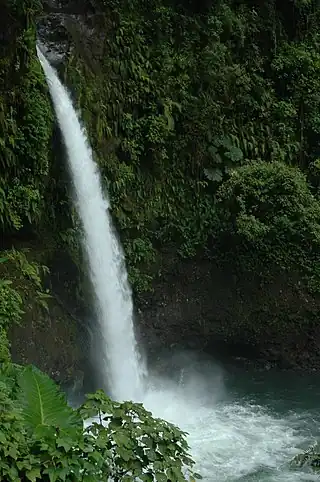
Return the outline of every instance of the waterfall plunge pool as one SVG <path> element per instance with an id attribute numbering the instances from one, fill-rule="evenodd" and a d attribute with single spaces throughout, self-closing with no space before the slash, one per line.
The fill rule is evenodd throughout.
<path id="1" fill-rule="evenodd" d="M 306 376 L 283 371 L 246 369 L 234 365 L 222 366 L 212 360 L 200 361 L 195 354 L 184 354 L 175 357 L 175 370 L 170 363 L 170 378 L 165 376 L 159 377 L 156 369 L 150 377 L 147 390 L 143 398 L 144 405 L 155 415 L 174 423 L 189 433 L 188 440 L 191 449 L 191 453 L 197 464 L 197 470 L 208 482 L 272 482 L 319 481 L 320 477 L 314 473 L 290 469 L 289 463 L 292 458 L 315 442 L 319 434 L 320 412 L 320 388 L 317 375 Z"/>

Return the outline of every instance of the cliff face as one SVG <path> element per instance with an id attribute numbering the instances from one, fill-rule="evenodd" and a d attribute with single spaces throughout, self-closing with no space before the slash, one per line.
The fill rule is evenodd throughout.
<path id="1" fill-rule="evenodd" d="M 239 357 L 262 366 L 271 365 L 287 369 L 318 370 L 320 366 L 320 332 L 318 324 L 319 301 L 297 287 L 297 280 L 292 280 L 292 274 L 280 274 L 272 279 L 264 279 L 263 274 L 241 271 L 231 262 L 221 264 L 214 260 L 202 259 L 183 262 L 166 252 L 161 279 L 155 282 L 153 294 L 144 298 L 139 310 L 140 335 L 153 358 L 164 348 L 172 350 L 187 348 L 206 352 L 219 359 Z"/>
<path id="2" fill-rule="evenodd" d="M 272 362 L 283 367 L 317 368 L 319 361 L 317 317 L 319 310 L 319 296 L 310 293 L 304 283 L 299 267 L 282 270 L 271 260 L 261 261 L 253 268 L 245 259 L 252 256 L 246 249 L 237 256 L 218 247 L 215 243 L 193 259 L 194 247 L 203 243 L 201 228 L 212 233 L 214 223 L 218 222 L 212 209 L 212 196 L 200 187 L 203 181 L 198 166 L 183 164 L 182 156 L 202 156 L 206 156 L 193 140 L 198 136 L 210 136 L 202 128 L 197 114 L 192 118 L 194 106 L 184 104 L 181 98 L 187 87 L 199 81 L 190 56 L 190 68 L 181 73 L 191 49 L 207 48 L 208 40 L 197 33 L 188 38 L 177 27 L 177 21 L 187 26 L 191 21 L 187 15 L 174 13 L 169 8 L 164 18 L 155 8 L 154 19 L 143 5 L 135 10 L 115 2 L 108 7 L 92 2 L 76 7 L 71 3 L 61 11 L 59 4 L 47 5 L 52 12 L 45 22 L 60 14 L 59 32 L 64 29 L 63 38 L 68 38 L 69 61 L 62 69 L 79 102 L 103 174 L 109 182 L 109 190 L 114 209 L 114 217 L 126 250 L 130 277 L 136 292 L 140 292 L 137 297 L 139 332 L 150 351 L 155 353 L 164 346 L 186 346 L 209 351 L 214 354 L 232 353 Z M 227 147 L 226 139 L 215 147 L 226 163 L 245 152 L 245 148 Z M 180 50 L 182 57 L 174 66 L 167 63 L 167 55 L 176 56 L 174 42 L 190 42 Z M 49 27 L 40 29 L 42 42 L 47 45 L 54 32 L 49 21 Z M 186 111 L 182 120 L 175 109 L 173 99 L 181 104 Z M 146 152 L 152 172 L 144 176 Z M 153 277 L 152 294 L 142 293 Z M 181 160 L 173 162 L 175 154 L 172 137 Z M 179 133 L 191 131 L 191 142 Z M 217 10 L 211 18 L 224 22 Z M 208 118 L 203 119 L 206 124 L 213 112 L 206 106 Z M 205 17 L 199 17 L 199 23 L 189 27 L 197 29 Z M 247 85 L 251 96 L 255 96 L 254 87 Z M 64 50 L 63 41 L 53 44 Z M 174 46 L 167 47 L 166 35 Z M 170 90 L 166 91 L 164 82 L 170 83 Z M 169 104 L 164 100 L 167 95 L 172 96 Z M 174 163 L 167 166 L 166 156 Z M 169 252 L 165 245 L 174 243 Z M 167 78 L 161 78 L 163 71 L 167 71 Z M 267 88 L 272 92 L 270 84 L 266 81 Z M 239 95 L 243 88 L 238 84 Z M 220 129 L 209 124 L 212 130 Z M 169 132 L 162 128 L 169 125 Z"/>
<path id="3" fill-rule="evenodd" d="M 73 1 L 61 2 L 54 0 L 43 2 L 43 14 L 37 21 L 37 34 L 38 40 L 48 58 L 52 64 L 58 66 L 62 64 L 66 61 L 66 56 L 72 47 L 72 29 L 81 32 L 81 29 L 85 27 L 92 13 L 92 7 L 89 1 L 84 1 L 77 2 Z"/>
<path id="4" fill-rule="evenodd" d="M 233 354 L 272 362 L 283 367 L 319 368 L 319 332 L 317 320 L 320 309 L 317 267 L 317 241 L 310 238 L 312 217 L 315 239 L 319 223 L 314 208 L 319 177 L 315 167 L 316 121 L 312 116 L 316 96 L 304 100 L 310 116 L 303 119 L 303 137 L 296 125 L 296 114 L 301 111 L 301 93 L 307 82 L 317 91 L 310 57 L 313 16 L 309 18 L 308 36 L 297 46 L 293 31 L 283 21 L 283 12 L 256 3 L 257 17 L 249 6 L 225 2 L 200 12 L 192 3 L 164 5 L 159 1 L 143 2 L 55 1 L 44 1 L 42 13 L 31 10 L 29 23 L 5 30 L 6 40 L 12 47 L 21 33 L 29 30 L 30 45 L 20 51 L 28 60 L 21 71 L 13 73 L 20 50 L 13 47 L 6 76 L 2 78 L 2 97 L 10 79 L 14 79 L 17 104 L 26 73 L 33 79 L 25 88 L 31 94 L 23 98 L 22 117 L 14 104 L 13 118 L 23 133 L 14 154 L 18 175 L 8 170 L 7 180 L 17 177 L 26 184 L 31 175 L 38 181 L 27 188 L 40 200 L 34 211 L 18 211 L 23 226 L 14 226 L 14 217 L 4 224 L 5 248 L 24 242 L 28 247 L 32 238 L 43 239 L 42 262 L 51 268 L 48 284 L 60 302 L 45 315 L 39 315 L 30 304 L 22 327 L 11 329 L 14 356 L 19 360 L 36 363 L 42 368 L 58 374 L 81 370 L 86 362 L 77 349 L 80 339 L 89 338 L 74 319 L 86 318 L 85 269 L 79 245 L 78 221 L 69 199 L 69 180 L 64 168 L 63 153 L 59 131 L 52 126 L 52 111 L 41 70 L 36 70 L 34 22 L 37 18 L 38 40 L 52 63 L 56 65 L 78 104 L 111 198 L 114 219 L 126 252 L 129 274 L 135 295 L 140 336 L 151 353 L 156 354 L 162 347 L 175 346 L 203 349 L 217 355 Z M 290 185 L 294 176 L 290 170 L 276 183 L 267 164 L 280 159 L 305 170 L 312 190 L 300 176 L 296 182 L 305 194 L 292 201 L 291 191 L 284 195 L 281 186 Z M 232 172 L 256 160 L 266 165 L 264 181 L 252 171 L 252 191 L 248 192 L 248 181 L 232 187 Z M 297 78 L 303 62 L 304 83 L 295 88 L 288 79 L 287 71 Z M 299 35 L 304 35 L 303 15 L 297 10 Z M 10 16 L 21 17 L 7 9 L 0 20 L 6 24 Z M 24 174 L 22 159 L 28 159 L 29 178 Z M 3 104 L 8 112 L 12 98 L 5 97 Z M 227 228 L 230 244 L 220 241 Z M 37 104 L 37 120 L 28 117 Z M 21 139 L 35 139 L 34 144 L 24 145 Z M 222 185 L 230 199 L 223 200 Z M 306 274 L 313 284 L 313 291 L 306 281 Z M 294 205 L 303 206 L 300 211 L 290 209 Z M 276 31 L 278 45 L 272 43 Z M 240 169 L 239 177 L 248 175 Z"/>

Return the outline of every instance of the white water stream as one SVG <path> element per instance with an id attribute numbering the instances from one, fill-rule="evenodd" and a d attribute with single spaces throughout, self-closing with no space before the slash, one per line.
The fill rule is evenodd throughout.
<path id="1" fill-rule="evenodd" d="M 143 379 L 143 364 L 140 359 L 135 340 L 133 321 L 133 309 L 131 291 L 128 282 L 123 253 L 114 229 L 109 211 L 110 207 L 108 200 L 102 189 L 100 176 L 85 131 L 73 106 L 70 95 L 59 79 L 56 72 L 38 48 L 37 53 L 46 76 L 56 115 L 62 134 L 66 149 L 69 167 L 73 184 L 77 210 L 83 226 L 84 234 L 83 242 L 87 255 L 90 276 L 96 301 L 95 305 L 100 337 L 100 352 L 96 358 L 106 375 L 104 386 L 108 386 L 114 398 L 120 400 L 141 398 Z"/>
<path id="2" fill-rule="evenodd" d="M 212 482 L 252 481 L 289 482 L 308 480 L 317 480 L 314 475 L 292 472 L 284 465 L 298 451 L 297 446 L 308 439 L 308 434 L 300 429 L 300 421 L 290 413 L 280 416 L 263 408 L 259 404 L 241 400 L 230 399 L 225 392 L 220 375 L 213 372 L 205 376 L 198 372 L 184 378 L 178 383 L 150 376 L 144 388 L 145 369 L 137 349 L 134 333 L 132 300 L 121 247 L 113 228 L 109 210 L 109 203 L 102 189 L 100 177 L 84 130 L 75 111 L 69 94 L 59 80 L 57 74 L 39 50 L 38 55 L 45 73 L 66 148 L 77 208 L 84 230 L 84 245 L 87 255 L 91 280 L 96 300 L 96 310 L 101 340 L 99 357 L 100 368 L 106 375 L 105 383 L 111 390 L 112 396 L 119 400 L 130 399 L 142 401 L 155 415 L 173 422 L 189 432 L 191 451 L 205 480 Z"/>

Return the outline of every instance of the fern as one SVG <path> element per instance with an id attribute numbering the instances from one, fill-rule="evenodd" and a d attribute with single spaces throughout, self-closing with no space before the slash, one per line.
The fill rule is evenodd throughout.
<path id="1" fill-rule="evenodd" d="M 60 429 L 73 427 L 76 428 L 82 428 L 82 422 L 79 416 L 68 405 L 64 396 L 60 391 L 58 387 L 48 376 L 41 372 L 33 366 L 29 366 L 23 370 L 18 380 L 21 391 L 19 399 L 19 404 L 25 424 L 30 428 L 34 429 L 40 425 L 56 426 Z"/>

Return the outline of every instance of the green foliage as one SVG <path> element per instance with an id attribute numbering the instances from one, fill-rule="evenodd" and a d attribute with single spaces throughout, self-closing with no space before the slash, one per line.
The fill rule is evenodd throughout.
<path id="1" fill-rule="evenodd" d="M 298 245 L 303 245 L 303 240 L 307 243 L 318 243 L 320 239 L 319 223 L 320 219 L 320 205 L 309 189 L 305 176 L 296 168 L 289 167 L 282 163 L 265 163 L 253 162 L 233 172 L 229 179 L 220 188 L 217 195 L 222 220 L 224 218 L 232 230 L 250 242 L 258 241 L 262 238 L 271 238 L 275 241 L 281 241 L 280 233 L 284 242 L 293 239 L 297 239 Z M 244 219 L 248 220 L 247 224 L 243 223 Z"/>
<path id="2" fill-rule="evenodd" d="M 151 413 L 145 410 L 142 405 L 131 402 L 119 403 L 112 402 L 101 390 L 95 394 L 88 396 L 85 404 L 79 409 L 84 419 L 95 417 L 97 421 L 86 431 L 88 439 L 97 445 L 104 445 L 107 450 L 104 456 L 110 460 L 111 478 L 116 481 L 126 480 L 163 481 L 171 480 L 176 482 L 186 480 L 183 470 L 194 465 L 188 454 L 188 445 L 184 438 L 185 434 L 176 427 L 162 420 L 152 418 Z"/>
<path id="3" fill-rule="evenodd" d="M 26 424 L 33 430 L 36 430 L 39 425 L 57 425 L 61 429 L 70 428 L 75 426 L 79 427 L 80 421 L 75 415 L 71 408 L 66 405 L 66 400 L 59 391 L 54 382 L 36 369 L 32 367 L 27 367 L 20 375 L 18 381 L 21 391 L 21 397 L 22 415 Z"/>
<path id="4" fill-rule="evenodd" d="M 91 37 L 74 25 L 66 26 L 75 46 L 69 57 L 64 74 L 76 95 L 111 198 L 113 215 L 125 246 L 130 280 L 136 292 L 142 293 L 152 288 L 152 277 L 157 274 L 157 251 L 168 245 L 182 256 L 188 258 L 205 249 L 209 238 L 217 236 L 218 221 L 215 204 L 217 191 L 234 170 L 255 160 L 262 162 L 278 161 L 298 166 L 307 173 L 315 188 L 319 187 L 319 175 L 315 167 L 319 154 L 319 37 L 320 9 L 307 1 L 291 3 L 255 2 L 248 4 L 231 1 L 215 2 L 205 10 L 153 0 L 152 5 L 134 0 L 127 2 L 94 2 L 93 7 L 102 14 L 92 20 L 96 35 Z M 34 51 L 35 39 L 34 16 L 42 9 L 38 1 L 8 1 L 8 7 L 18 22 L 12 36 L 12 48 L 0 68 L 0 122 L 6 135 L 0 137 L 0 163 L 3 167 L 0 178 L 0 224 L 7 233 L 22 230 L 27 226 L 48 231 L 58 247 L 68 251 L 78 266 L 83 265 L 79 245 L 79 222 L 70 210 L 70 200 L 67 194 L 69 181 L 58 165 L 50 166 L 49 143 L 52 130 L 52 113 L 42 72 Z M 147 248 L 136 250 L 136 240 L 141 240 Z M 11 82 L 13 65 L 18 66 L 18 71 Z M 53 179 L 48 185 L 49 174 Z"/>
<path id="5" fill-rule="evenodd" d="M 12 281 L 7 279 L 0 279 L 0 363 L 7 362 L 10 360 L 10 352 L 9 350 L 10 346 L 7 334 L 8 329 L 12 324 L 20 322 L 23 313 L 22 308 L 22 299 L 20 295 L 12 286 Z M 8 257 L 2 257 L 0 260 L 0 265 L 8 261 Z"/>
<path id="6" fill-rule="evenodd" d="M 43 279 L 49 273 L 49 269 L 45 266 L 35 261 L 28 259 L 28 249 L 19 250 L 13 249 L 4 252 L 5 258 L 7 262 L 3 267 L 3 271 L 7 278 L 11 278 L 5 284 L 14 284 L 14 289 L 19 292 L 20 302 L 22 297 L 23 301 L 26 302 L 31 293 L 35 303 L 48 312 L 48 301 L 52 298 L 48 290 L 43 290 Z"/>
<path id="7" fill-rule="evenodd" d="M 28 250 L 19 251 L 14 249 L 1 253 L 0 262 L 0 362 L 7 361 L 10 359 L 9 351 L 10 345 L 7 336 L 7 331 L 17 324 L 22 324 L 25 320 L 26 312 L 31 312 L 37 306 L 40 312 L 49 312 L 48 302 L 52 298 L 48 291 L 43 289 L 43 278 L 48 272 L 48 268 L 34 261 L 28 260 Z"/>
<path id="8" fill-rule="evenodd" d="M 173 158 L 173 149 L 178 154 L 179 146 L 175 147 L 177 125 L 175 119 L 182 111 L 182 101 L 192 80 L 181 70 L 181 77 L 177 71 L 186 67 L 185 61 L 191 60 L 191 44 L 178 56 L 174 42 L 173 33 L 175 22 L 180 20 L 175 10 L 157 5 L 154 16 L 147 21 L 140 18 L 144 9 L 138 8 L 135 14 L 131 7 L 124 9 L 118 18 L 111 11 L 112 27 L 105 39 L 105 48 L 108 52 L 97 69 L 103 70 L 100 87 L 90 69 L 86 54 L 87 46 L 78 43 L 82 41 L 73 34 L 79 50 L 69 60 L 66 75 L 75 87 L 82 107 L 83 116 L 87 123 L 93 144 L 101 154 L 100 165 L 108 184 L 114 215 L 126 248 L 130 278 L 137 292 L 148 288 L 154 257 L 149 255 L 159 244 L 176 241 L 181 245 L 188 243 L 192 251 L 205 236 L 204 231 L 199 232 L 199 223 L 191 221 L 197 208 L 194 204 L 194 192 L 199 193 L 201 181 L 185 177 L 184 161 L 176 162 Z M 151 248 L 143 249 L 138 256 L 134 247 L 136 238 L 141 240 Z M 184 27 L 191 26 L 192 20 L 182 17 Z M 160 24 L 166 33 L 161 39 L 158 35 Z M 207 206 L 209 203 L 197 196 L 197 202 Z"/>
<path id="9" fill-rule="evenodd" d="M 320 54 L 310 45 L 310 41 L 305 41 L 298 44 L 284 43 L 273 61 L 272 66 L 274 73 L 277 77 L 284 98 L 291 106 L 293 117 L 287 119 L 290 131 L 296 130 L 296 137 L 299 142 L 299 163 L 301 167 L 305 167 L 305 164 L 309 162 L 311 152 L 308 152 L 309 146 L 309 139 L 320 133 L 320 118 L 319 114 L 320 100 L 320 95 L 319 91 L 320 85 L 319 79 L 320 67 Z"/>
<path id="10" fill-rule="evenodd" d="M 137 480 L 182 482 L 186 480 L 183 470 L 189 471 L 190 480 L 195 480 L 191 470 L 193 463 L 188 454 L 188 448 L 183 432 L 162 420 L 156 419 L 140 405 L 127 402 L 121 404 L 113 402 L 100 391 L 93 395 L 89 395 L 85 404 L 78 411 L 69 407 L 56 386 L 46 375 L 31 367 L 22 370 L 10 368 L 0 373 L 0 385 L 1 389 L 0 402 L 2 409 L 0 413 L 0 479 L 8 481 L 27 480 L 34 481 L 39 480 L 52 482 L 69 480 L 93 482 L 97 480 L 132 481 Z M 96 415 L 98 419 L 84 429 L 81 417 L 85 421 Z"/>
<path id="11" fill-rule="evenodd" d="M 29 16 L 33 19 L 35 15 L 41 13 L 42 11 L 42 4 L 41 0 L 7 0 L 7 3 L 14 14 L 20 16 L 21 16 L 24 20 L 25 16 Z"/>
<path id="12" fill-rule="evenodd" d="M 97 15 L 90 16 L 90 25 L 67 23 L 68 36 L 73 43 L 63 74 L 79 104 L 111 201 L 112 213 L 125 250 L 130 281 L 138 294 L 151 289 L 153 277 L 159 274 L 164 251 L 177 252 L 181 257 L 190 258 L 198 254 L 224 259 L 233 252 L 255 261 L 250 265 L 255 271 L 265 267 L 266 255 L 272 266 L 306 276 L 309 288 L 319 292 L 320 268 L 316 253 L 318 249 L 319 141 L 319 40 L 320 8 L 312 2 L 302 1 L 268 2 L 224 0 L 197 7 L 194 2 L 131 1 L 125 2 L 92 0 L 91 5 Z M 70 201 L 70 183 L 57 142 L 54 151 L 57 158 L 51 157 L 52 112 L 42 71 L 35 55 L 35 16 L 41 8 L 37 1 L 6 0 L 6 16 L 14 21 L 2 46 L 0 59 L 0 227 L 9 246 L 14 234 L 30 240 L 31 234 L 49 241 L 51 253 L 67 251 L 82 272 L 83 261 L 79 242 L 81 227 Z M 49 294 L 39 287 L 27 294 L 25 289 L 17 290 L 25 303 L 25 310 L 31 312 L 34 300 L 44 308 L 48 306 Z M 19 262 L 13 273 L 0 273 L 3 280 L 13 281 L 12 288 L 30 278 L 33 289 L 37 283 Z M 233 212 L 232 202 L 240 204 L 239 212 Z"/>
<path id="13" fill-rule="evenodd" d="M 5 3 L 3 21 L 8 23 L 2 28 L 9 29 L 10 43 L 4 55 L 4 60 L 0 67 L 0 164 L 1 168 L 0 181 L 0 228 L 6 233 L 21 230 L 24 226 L 34 223 L 39 223 L 42 214 L 44 199 L 44 190 L 47 183 L 49 171 L 50 143 L 52 131 L 53 114 L 45 85 L 44 76 L 37 58 L 35 50 L 35 15 L 41 10 L 41 2 L 32 0 L 26 1 L 7 1 Z M 12 27 L 12 18 L 14 22 Z"/>
<path id="14" fill-rule="evenodd" d="M 150 275 L 144 273 L 135 266 L 144 264 L 145 265 L 151 264 L 155 261 L 156 253 L 149 239 L 135 238 L 135 239 L 125 241 L 124 248 L 127 256 L 128 262 L 127 266 L 129 279 L 130 284 L 134 286 L 137 292 L 141 293 L 149 290 L 152 279 Z"/>
<path id="15" fill-rule="evenodd" d="M 211 158 L 212 158 L 212 165 L 216 164 L 216 168 L 204 169 L 205 174 L 208 179 L 214 182 L 220 183 L 230 171 L 230 170 L 235 168 L 242 164 L 243 158 L 243 152 L 236 144 L 237 139 L 232 139 L 228 137 L 217 137 L 211 140 L 208 150 Z"/>
<path id="16" fill-rule="evenodd" d="M 110 192 L 113 214 L 125 245 L 131 281 L 136 291 L 141 292 L 151 287 L 151 278 L 156 272 L 157 250 L 169 244 L 184 257 L 191 257 L 206 247 L 208 238 L 217 235 L 218 220 L 215 205 L 216 192 L 234 170 L 255 160 L 262 162 L 279 161 L 313 172 L 312 181 L 318 182 L 312 166 L 318 157 L 319 67 L 318 51 L 320 10 L 307 2 L 294 3 L 294 21 L 291 17 L 292 5 L 285 1 L 280 7 L 273 2 L 245 4 L 231 1 L 215 2 L 205 13 L 191 12 L 187 7 L 163 4 L 160 0 L 154 0 L 151 6 L 134 0 L 123 4 L 117 1 L 103 3 L 103 26 L 95 25 L 99 40 L 86 38 L 74 29 L 69 30 L 76 46 L 65 69 L 65 78 L 75 89 L 89 133 Z M 155 258 L 149 256 L 149 250 L 143 250 L 143 256 L 137 256 L 131 245 L 140 238 L 156 252 Z"/>
<path id="17" fill-rule="evenodd" d="M 268 260 L 283 269 L 287 269 L 298 266 L 301 271 L 308 275 L 309 286 L 320 288 L 319 263 L 316 253 L 320 250 L 320 203 L 310 190 L 305 177 L 299 169 L 277 162 L 269 164 L 254 162 L 234 171 L 230 177 L 220 188 L 217 195 L 217 207 L 220 212 L 221 226 L 222 232 L 232 236 L 235 244 L 245 244 L 251 253 L 258 253 L 264 261 Z"/>
<path id="18" fill-rule="evenodd" d="M 6 329 L 1 326 L 0 329 L 0 363 L 2 363 L 9 362 L 11 358 L 10 355 L 10 346 L 8 338 Z"/>
<path id="19" fill-rule="evenodd" d="M 18 292 L 11 286 L 12 282 L 11 280 L 0 280 L 0 326 L 6 329 L 13 323 L 17 323 L 20 321 L 22 313 L 22 299 Z"/>

